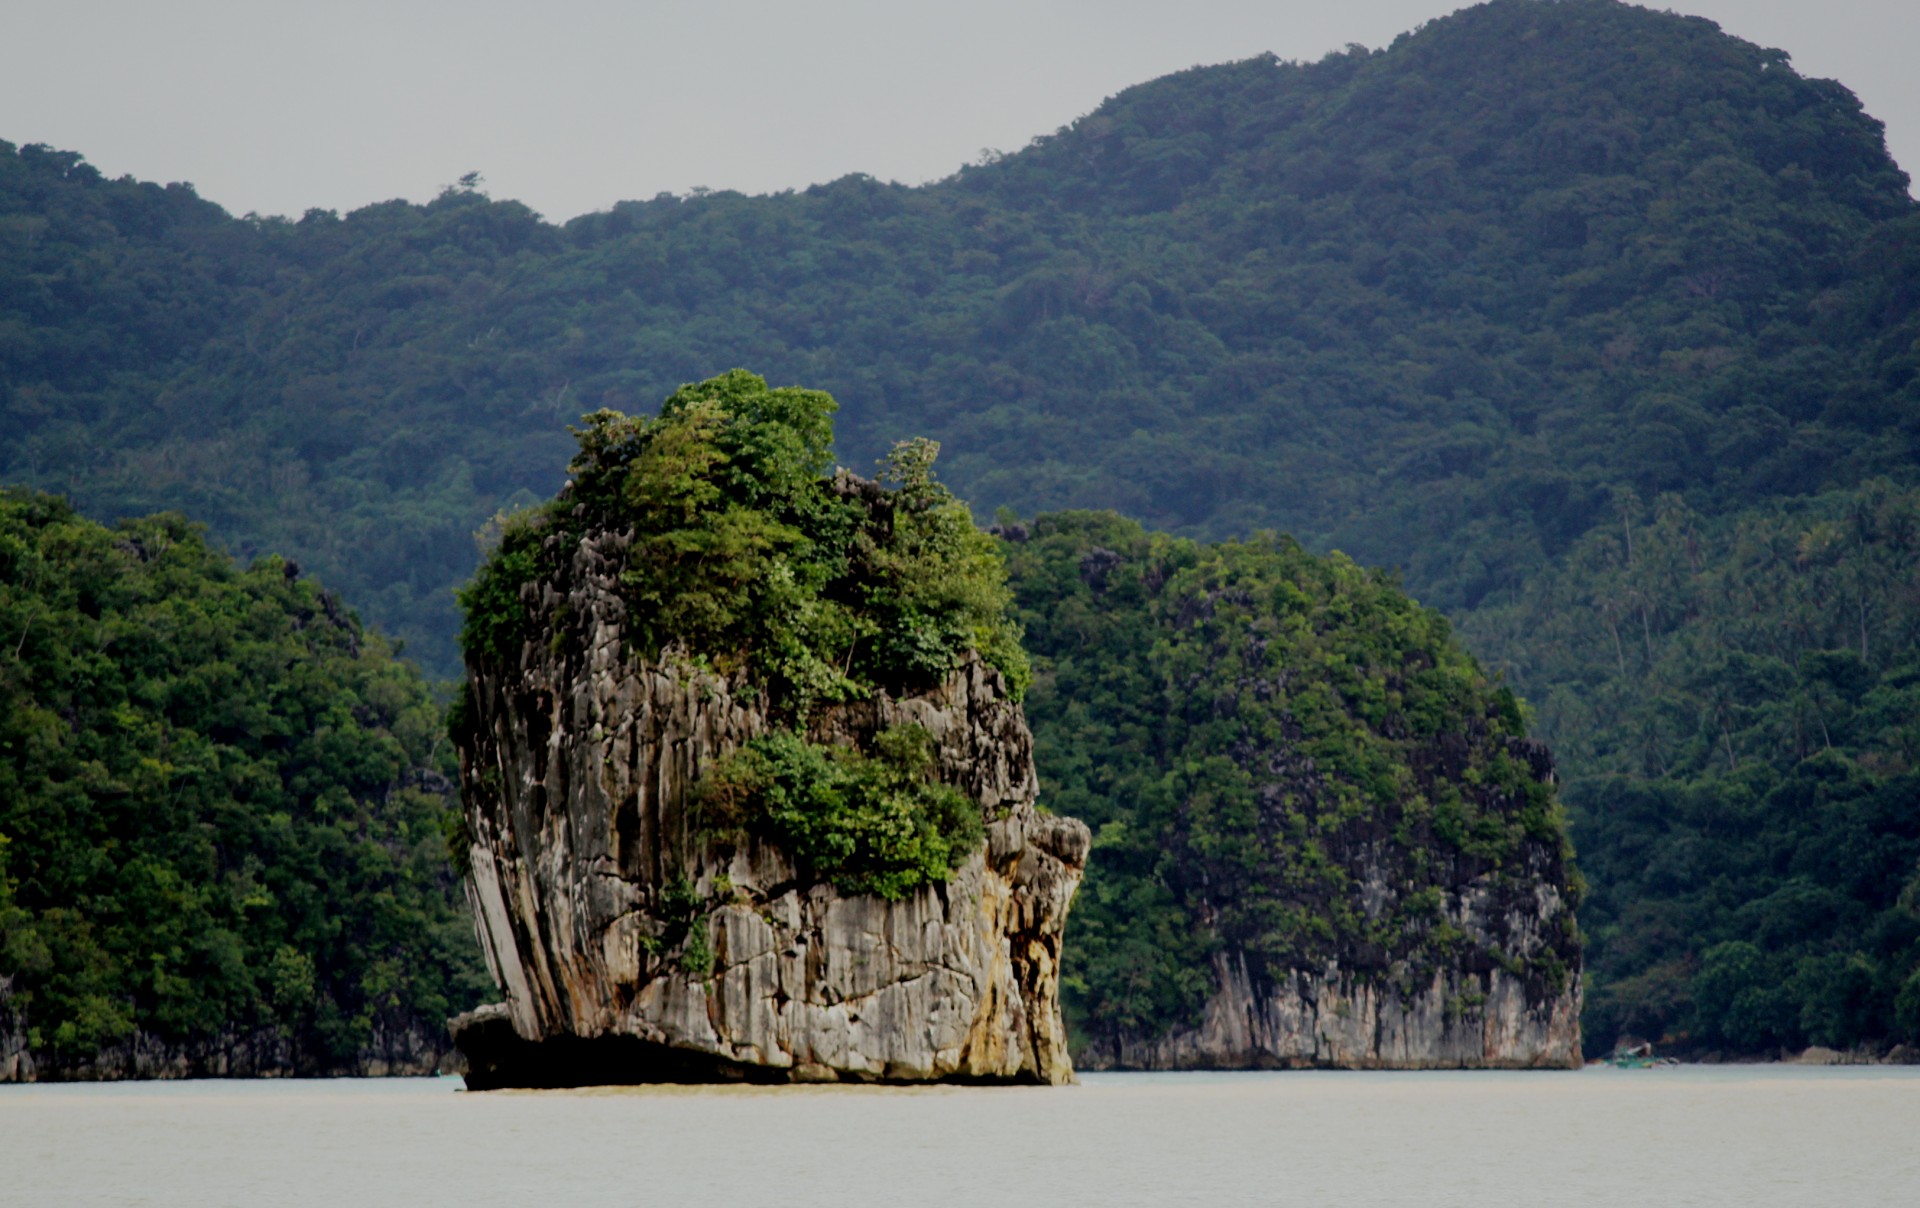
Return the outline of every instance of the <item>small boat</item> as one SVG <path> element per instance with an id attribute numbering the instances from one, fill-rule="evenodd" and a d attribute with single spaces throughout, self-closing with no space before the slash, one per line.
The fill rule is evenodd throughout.
<path id="1" fill-rule="evenodd" d="M 1654 1068 L 1679 1065 L 1675 1058 L 1656 1056 L 1651 1041 L 1619 1046 L 1602 1062 L 1615 1068 L 1632 1069 Z"/>

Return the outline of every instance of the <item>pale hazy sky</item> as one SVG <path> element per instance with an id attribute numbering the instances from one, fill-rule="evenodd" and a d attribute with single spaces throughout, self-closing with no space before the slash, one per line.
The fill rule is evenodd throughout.
<path id="1" fill-rule="evenodd" d="M 107 175 L 187 182 L 234 213 L 297 214 L 312 206 L 345 210 L 394 196 L 423 201 L 472 169 L 496 198 L 519 198 L 556 221 L 630 199 L 701 186 L 759 192 L 807 185 L 856 171 L 910 183 L 941 178 L 988 147 L 1012 150 L 1094 108 L 1108 94 L 1173 70 L 1268 52 L 1308 60 L 1350 42 L 1381 47 L 1400 32 L 1458 7 L 1457 0 L 1162 0 L 987 0 L 933 6 L 904 0 L 731 0 L 688 5 L 609 0 L 338 0 L 292 4 L 268 0 L 11 0 L 0 15 L 0 139 L 79 151 Z M 1920 0 L 1680 0 L 1674 10 L 1712 18 L 1731 34 L 1788 51 L 1801 73 L 1840 79 L 1887 125 L 1892 154 L 1912 174 L 1920 164 Z"/>

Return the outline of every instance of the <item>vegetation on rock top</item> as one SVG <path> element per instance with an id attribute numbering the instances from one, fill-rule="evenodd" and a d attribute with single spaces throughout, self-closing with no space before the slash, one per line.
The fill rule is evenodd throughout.
<path id="1" fill-rule="evenodd" d="M 882 485 L 841 472 L 829 478 L 834 402 L 824 391 L 770 387 L 757 375 L 737 370 L 675 391 L 653 417 L 631 418 L 608 410 L 586 417 L 566 489 L 551 503 L 500 518 L 499 545 L 460 595 L 466 616 L 461 638 L 469 657 L 511 667 L 535 635 L 563 641 L 568 617 L 529 615 L 527 586 L 558 577 L 582 535 L 595 531 L 627 537 L 619 578 L 630 640 L 639 656 L 655 659 L 670 646 L 770 694 L 779 716 L 804 720 L 818 703 L 862 698 L 877 687 L 896 691 L 938 684 L 974 649 L 1003 675 L 1017 698 L 1031 675 L 1013 623 L 1000 550 L 931 471 L 939 446 L 924 440 L 901 443 L 887 460 Z"/>
<path id="2" fill-rule="evenodd" d="M 878 483 L 840 471 L 828 477 L 834 401 L 822 391 L 770 387 L 758 376 L 738 370 L 677 390 L 653 417 L 630 418 L 607 410 L 586 418 L 568 485 L 553 502 L 501 519 L 499 545 L 460 597 L 467 614 L 461 636 L 474 672 L 511 671 L 524 657 L 565 657 L 575 622 L 564 603 L 546 616 L 530 610 L 545 585 L 566 583 L 577 545 L 590 536 L 619 539 L 618 591 L 625 604 L 625 633 L 635 657 L 654 661 L 670 654 L 731 678 L 740 692 L 764 695 L 780 728 L 744 747 L 703 782 L 704 825 L 717 837 L 746 829 L 776 842 L 810 873 L 846 891 L 896 897 L 922 883 L 945 880 L 982 836 L 978 805 L 930 778 L 929 737 L 917 726 L 874 734 L 867 753 L 824 747 L 802 738 L 807 722 L 822 705 L 934 688 L 976 650 L 1018 699 L 1030 680 L 998 542 L 975 526 L 968 509 L 932 476 L 937 446 L 922 440 L 897 445 Z"/>

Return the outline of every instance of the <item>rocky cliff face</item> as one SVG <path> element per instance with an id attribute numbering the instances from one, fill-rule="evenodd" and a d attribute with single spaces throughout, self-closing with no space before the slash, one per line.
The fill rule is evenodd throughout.
<path id="1" fill-rule="evenodd" d="M 469 890 L 485 951 L 506 1001 L 454 1021 L 473 1087 L 703 1079 L 1068 1081 L 1072 1077 L 1057 988 L 1062 929 L 1089 847 L 1084 825 L 1038 812 L 1030 733 L 996 672 L 971 658 L 934 691 L 830 707 L 813 717 L 809 739 L 860 745 L 887 727 L 915 722 L 932 736 L 936 777 L 969 793 L 986 819 L 987 840 L 944 884 L 925 886 L 898 901 L 840 894 L 831 885 L 808 882 L 785 852 L 754 838 L 725 843 L 702 836 L 689 795 L 704 771 L 770 726 L 764 699 L 747 683 L 671 657 L 651 663 L 632 656 L 617 578 L 626 539 L 603 532 L 578 543 L 560 577 L 522 589 L 532 615 L 560 619 L 509 668 L 470 666 L 471 702 L 461 751 L 470 863 Z"/>
<path id="2" fill-rule="evenodd" d="M 13 977 L 0 975 L 0 1083 L 29 1082 L 36 1080 L 37 1066 L 29 1049 L 25 1028 L 13 1006 Z"/>
<path id="3" fill-rule="evenodd" d="M 1447 895 L 1443 915 L 1462 937 L 1460 954 L 1444 965 L 1403 962 L 1384 967 L 1360 953 L 1280 968 L 1229 948 L 1214 955 L 1214 988 L 1200 1023 L 1153 1036 L 1102 1038 L 1079 1054 L 1081 1066 L 1098 1069 L 1302 1068 L 1419 1069 L 1462 1068 L 1577 1068 L 1581 1065 L 1579 957 L 1571 931 L 1572 906 L 1560 890 L 1565 871 L 1555 868 L 1515 885 L 1512 877 L 1477 877 Z M 1378 863 L 1360 878 L 1362 903 L 1385 901 L 1390 882 Z M 1538 971 L 1543 957 L 1573 947 L 1571 977 L 1550 981 Z"/>
<path id="4" fill-rule="evenodd" d="M 1479 974 L 1435 970 L 1424 985 L 1404 989 L 1333 966 L 1317 971 L 1294 970 L 1283 982 L 1261 985 L 1251 973 L 1244 954 L 1215 959 L 1216 988 L 1201 1025 L 1144 1041 L 1092 1046 L 1080 1059 L 1088 1068 L 1181 1069 L 1264 1068 L 1436 1069 L 1579 1067 L 1578 992 L 1540 1001 L 1520 978 L 1499 970 Z"/>
<path id="5" fill-rule="evenodd" d="M 1323 839 L 1324 856 L 1339 868 L 1346 902 L 1315 902 L 1319 915 L 1353 919 L 1310 952 L 1256 955 L 1229 933 L 1212 960 L 1213 989 L 1199 1023 L 1150 1036 L 1109 1035 L 1095 1040 L 1080 1057 L 1088 1068 L 1577 1068 L 1580 1064 L 1581 954 L 1565 848 L 1556 835 L 1528 835 L 1499 863 L 1455 848 L 1413 842 L 1404 816 L 1374 816 L 1332 829 Z M 1525 739 L 1495 740 L 1481 731 L 1418 747 L 1413 762 L 1419 780 L 1466 780 L 1457 764 L 1468 745 L 1499 741 L 1533 781 L 1551 786 L 1556 774 L 1545 744 Z M 1270 782 L 1262 793 L 1312 797 L 1317 770 L 1294 750 L 1259 751 L 1257 761 Z M 1404 933 L 1383 943 L 1373 925 L 1404 906 L 1417 877 L 1434 900 L 1433 919 L 1421 928 L 1423 943 L 1410 945 Z"/>
<path id="6" fill-rule="evenodd" d="M 1327 857 L 1341 865 L 1357 924 L 1316 953 L 1261 958 L 1228 938 L 1212 960 L 1213 989 L 1198 1023 L 1152 1036 L 1102 1036 L 1079 1055 L 1084 1067 L 1157 1069 L 1299 1067 L 1410 1069 L 1443 1068 L 1577 1068 L 1580 1064 L 1580 949 L 1564 849 L 1555 835 L 1529 837 L 1500 865 L 1435 846 L 1421 852 L 1391 835 L 1405 820 L 1374 818 L 1334 832 L 1326 844 Z M 1416 856 L 1424 858 L 1438 910 L 1427 935 L 1445 931 L 1447 944 L 1413 949 L 1372 943 L 1366 923 L 1386 917 L 1409 890 Z M 1554 769 L 1544 744 L 1508 739 L 1511 754 L 1539 781 L 1552 783 Z M 1298 757 L 1270 756 L 1261 763 L 1293 792 L 1304 792 Z M 1442 751 L 1416 761 L 1425 776 L 1450 776 Z"/>

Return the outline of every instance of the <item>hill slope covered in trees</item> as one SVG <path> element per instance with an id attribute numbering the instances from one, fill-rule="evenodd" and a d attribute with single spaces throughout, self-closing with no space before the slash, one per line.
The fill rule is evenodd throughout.
<path id="1" fill-rule="evenodd" d="M 604 404 L 640 412 L 681 384 L 735 364 L 822 386 L 843 401 L 841 460 L 863 466 L 905 430 L 942 440 L 955 488 L 985 507 L 1115 506 L 1158 528 L 1223 536 L 1270 525 L 1404 571 L 1410 589 L 1437 607 L 1468 607 L 1517 585 L 1608 514 L 1614 488 L 1681 491 L 1712 512 L 1910 465 L 1917 220 L 1879 131 L 1842 87 L 1796 76 L 1781 55 L 1721 35 L 1711 24 L 1594 0 L 1502 0 L 1432 23 L 1381 52 L 1354 51 L 1305 66 L 1262 58 L 1186 72 L 1131 89 L 1029 149 L 918 189 L 855 177 L 780 196 L 657 197 L 557 225 L 472 191 L 296 220 L 232 220 L 185 189 L 103 180 L 75 156 L 31 147 L 0 156 L 0 324 L 7 477 L 65 490 L 94 512 L 182 508 L 240 547 L 279 548 L 304 559 L 444 671 L 453 665 L 451 586 L 476 562 L 468 534 L 503 502 L 551 494 L 570 419 Z"/>
<path id="2" fill-rule="evenodd" d="M 548 496 L 571 443 L 562 424 L 601 405 L 642 412 L 678 385 L 739 364 L 829 390 L 842 402 L 840 460 L 863 466 L 905 431 L 938 437 L 955 490 L 989 508 L 1113 507 L 1182 535 L 1227 538 L 1268 526 L 1400 571 L 1411 594 L 1452 614 L 1487 665 L 1508 671 L 1563 757 L 1577 840 L 1594 875 L 1594 1003 L 1665 994 L 1661 1010 L 1618 1019 L 1734 1047 L 1811 1037 L 1802 1006 L 1735 1037 L 1710 1018 L 1707 951 L 1750 901 L 1799 874 L 1770 838 L 1749 854 L 1753 878 L 1695 905 L 1714 926 L 1656 943 L 1628 906 L 1659 893 L 1624 853 L 1642 789 L 1671 779 L 1678 791 L 1722 775 L 1695 740 L 1718 727 L 1729 775 L 1798 775 L 1800 747 L 1753 742 L 1641 690 L 1650 669 L 1709 698 L 1758 652 L 1690 612 L 1693 590 L 1746 575 L 1737 533 L 1799 544 L 1871 481 L 1911 489 L 1920 418 L 1920 216 L 1874 122 L 1841 85 L 1800 77 L 1782 54 L 1726 36 L 1708 22 L 1597 0 L 1496 0 L 1426 25 L 1389 46 L 1297 65 L 1263 58 L 1180 73 L 1133 88 L 1031 147 L 915 189 L 854 177 L 778 196 L 664 196 L 556 225 L 470 189 L 293 221 L 231 218 L 185 189 L 102 179 L 73 154 L 23 147 L 0 157 L 0 477 L 60 490 L 97 515 L 181 507 L 241 552 L 281 549 L 314 567 L 442 674 L 454 667 L 452 588 L 478 559 L 470 534 L 499 508 Z M 1875 964 L 1864 1010 L 1884 1033 L 1913 964 L 1891 872 L 1860 903 L 1759 945 Z M 1712 546 L 1694 584 L 1654 602 L 1604 543 L 1683 507 Z M 1827 682 L 1805 659 L 1854 648 L 1874 677 L 1898 676 L 1901 579 L 1867 587 L 1866 638 L 1817 631 L 1771 650 L 1793 684 Z M 1818 753 L 1897 793 L 1908 755 L 1831 721 Z M 1725 827 L 1657 804 L 1667 846 L 1717 855 Z M 1789 625 L 1790 592 L 1756 595 L 1763 631 Z M 1609 720 L 1550 704 L 1556 692 L 1621 703 Z"/>
<path id="3" fill-rule="evenodd" d="M 486 979 L 447 857 L 451 759 L 436 705 L 416 671 L 288 562 L 269 557 L 242 571 L 178 516 L 156 516 L 104 529 L 50 496 L 0 490 L 0 906 L 0 1077 L 188 1076 L 430 1070 L 448 1049 L 441 1020 L 476 1003 Z"/>

